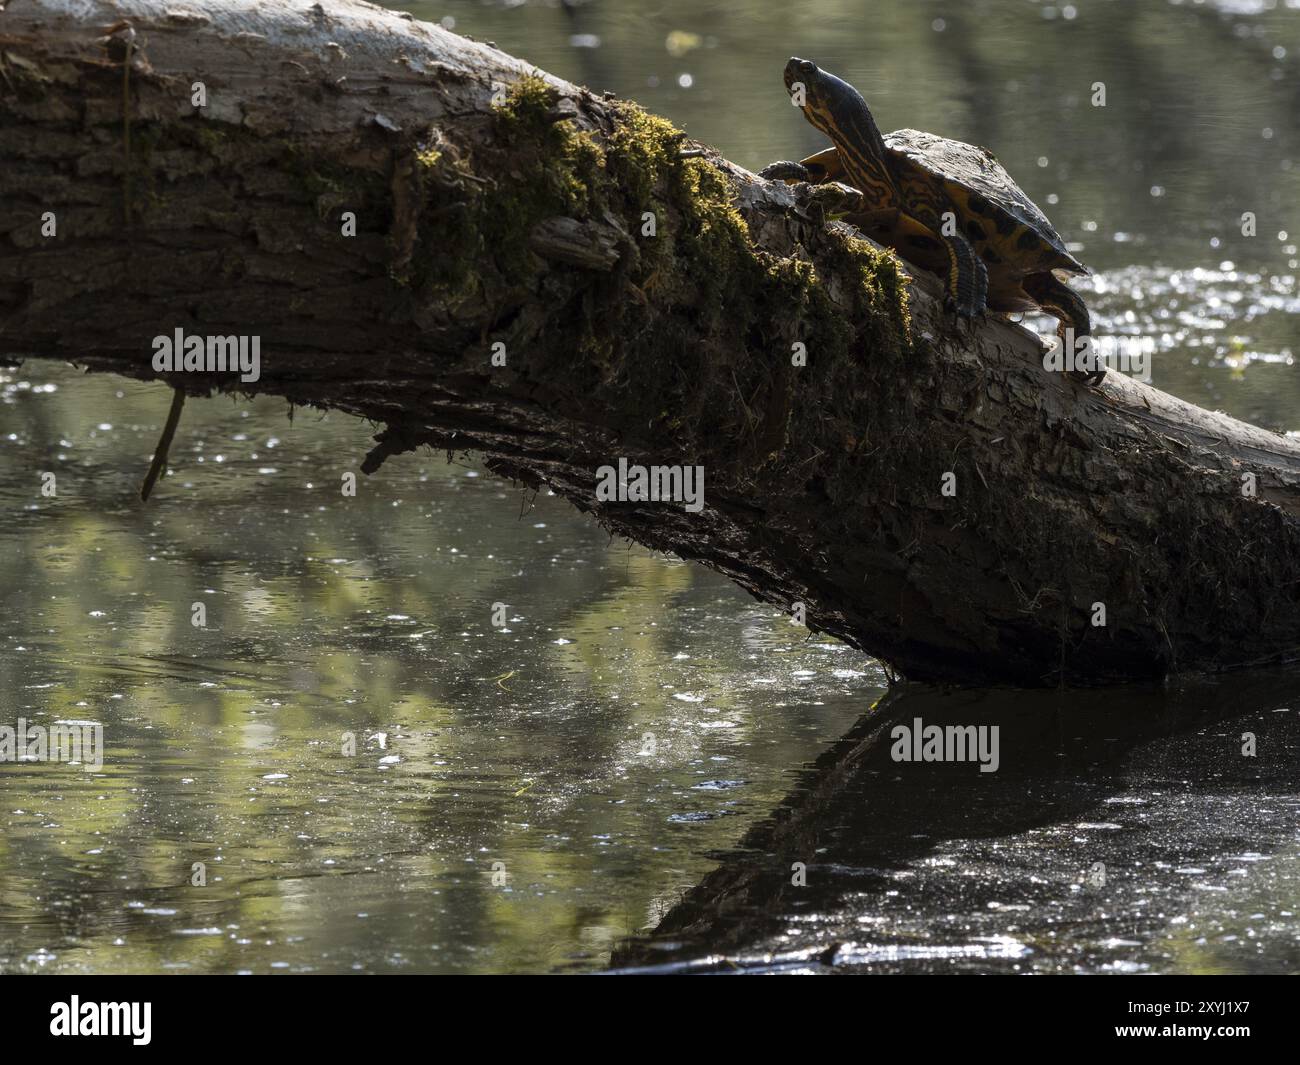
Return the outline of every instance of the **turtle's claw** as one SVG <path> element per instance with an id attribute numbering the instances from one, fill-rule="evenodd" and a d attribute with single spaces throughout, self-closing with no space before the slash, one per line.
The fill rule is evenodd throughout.
<path id="1" fill-rule="evenodd" d="M 777 161 L 764 168 L 759 172 L 759 176 L 768 180 L 774 180 L 806 182 L 811 181 L 812 176 L 808 168 L 799 162 L 789 161 Z"/>
<path id="2" fill-rule="evenodd" d="M 985 317 L 986 309 L 978 306 L 970 300 L 962 300 L 950 295 L 945 298 L 945 309 L 961 321 L 972 322 Z"/>
<path id="3" fill-rule="evenodd" d="M 1100 385 L 1106 376 L 1106 367 L 1104 359 L 1088 344 L 1081 357 L 1077 356 L 1078 360 L 1075 369 L 1070 372 L 1072 376 L 1086 386 L 1095 387 Z M 1066 330 L 1063 325 L 1058 331 L 1058 336 L 1064 345 L 1066 341 Z"/>
<path id="4" fill-rule="evenodd" d="M 827 218 L 852 214 L 862 208 L 862 196 L 859 191 L 839 182 L 826 182 L 819 184 L 799 187 L 797 193 L 807 205 L 818 208 Z"/>

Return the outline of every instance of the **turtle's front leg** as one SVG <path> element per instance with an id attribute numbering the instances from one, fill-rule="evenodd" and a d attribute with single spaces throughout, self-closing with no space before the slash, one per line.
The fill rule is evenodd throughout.
<path id="1" fill-rule="evenodd" d="M 814 177 L 806 166 L 800 162 L 784 160 L 775 162 L 763 168 L 759 173 L 760 177 L 770 180 L 809 182 L 813 181 Z"/>
<path id="2" fill-rule="evenodd" d="M 959 232 L 942 238 L 949 255 L 950 265 L 946 288 L 950 304 L 957 315 L 964 318 L 973 318 L 984 314 L 987 309 L 988 277 L 987 268 L 970 243 Z"/>
<path id="3" fill-rule="evenodd" d="M 858 214 L 865 210 L 866 202 L 861 192 L 842 183 L 832 181 L 819 184 L 797 183 L 792 188 L 795 198 L 806 217 L 815 218 L 819 215 L 823 221 Z"/>

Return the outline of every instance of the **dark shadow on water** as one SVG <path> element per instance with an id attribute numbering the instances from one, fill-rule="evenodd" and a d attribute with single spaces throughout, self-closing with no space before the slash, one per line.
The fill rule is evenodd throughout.
<path id="1" fill-rule="evenodd" d="M 1163 689 L 1042 693 L 998 690 L 939 690 L 907 686 L 889 692 L 840 742 L 810 767 L 782 805 L 665 915 L 651 934 L 624 942 L 611 959 L 614 967 L 686 971 L 858 970 L 896 972 L 1007 971 L 1287 971 L 1299 961 L 1293 904 L 1300 901 L 1296 837 L 1300 716 L 1289 701 L 1300 693 L 1300 675 L 1290 672 L 1182 682 Z M 983 774 L 975 763 L 894 762 L 892 729 L 919 718 L 927 725 L 998 725 L 1000 767 Z M 806 865 L 806 886 L 796 886 L 795 862 Z M 1256 755 L 1243 755 L 1246 732 L 1255 736 Z"/>

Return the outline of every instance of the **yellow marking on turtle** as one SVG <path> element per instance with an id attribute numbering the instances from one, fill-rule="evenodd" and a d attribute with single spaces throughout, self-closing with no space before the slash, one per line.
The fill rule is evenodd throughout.
<path id="1" fill-rule="evenodd" d="M 857 146 L 857 141 L 867 142 L 865 137 L 855 137 L 855 130 L 841 130 L 831 113 L 810 101 L 804 105 L 803 112 L 810 123 L 824 132 L 835 144 L 841 175 L 838 179 L 855 188 L 863 195 L 864 203 L 868 208 L 886 207 L 896 202 L 896 195 L 882 159 L 875 160 Z"/>
<path id="2" fill-rule="evenodd" d="M 838 151 L 834 146 L 806 158 L 799 162 L 809 170 L 814 182 L 845 181 L 844 169 L 840 159 Z"/>
<path id="3" fill-rule="evenodd" d="M 990 203 L 976 192 L 949 180 L 945 188 L 958 213 L 962 231 L 985 260 L 991 274 L 1004 273 L 1017 276 L 1043 269 L 1051 262 L 1059 258 L 1059 253 L 1033 229 L 1013 220 L 998 206 Z M 971 205 L 972 198 L 986 207 L 982 212 Z M 996 258 L 991 261 L 985 253 L 990 250 Z M 978 233 L 971 229 L 972 222 L 978 226 Z"/>

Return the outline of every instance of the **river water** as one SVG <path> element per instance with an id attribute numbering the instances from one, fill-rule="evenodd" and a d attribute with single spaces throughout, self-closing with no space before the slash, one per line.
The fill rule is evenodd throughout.
<path id="1" fill-rule="evenodd" d="M 146 508 L 134 498 L 168 402 L 165 390 L 35 361 L 0 376 L 1 501 L 0 725 L 97 722 L 105 737 L 102 768 L 39 762 L 0 763 L 0 970 L 63 972 L 736 970 L 1207 972 L 1293 970 L 1300 953 L 1300 676 L 1275 674 L 1100 695 L 892 692 L 869 657 L 807 633 L 708 571 L 614 540 L 554 498 L 526 495 L 467 462 L 424 453 L 395 457 L 347 498 L 339 484 L 371 445 L 365 425 L 267 400 L 190 402 L 165 477 Z M 1082 284 L 1101 331 L 1147 353 L 1155 386 L 1280 431 L 1299 431 L 1300 3 L 904 2 L 755 2 L 655 4 L 406 4 L 560 74 L 638 100 L 748 167 L 811 153 L 823 143 L 786 101 L 780 68 L 795 52 L 857 83 L 885 129 L 913 126 L 989 146 L 1097 274 Z M 888 729 L 918 719 L 998 726 L 1000 769 L 892 762 Z M 57 496 L 41 495 L 42 472 L 57 474 Z"/>

